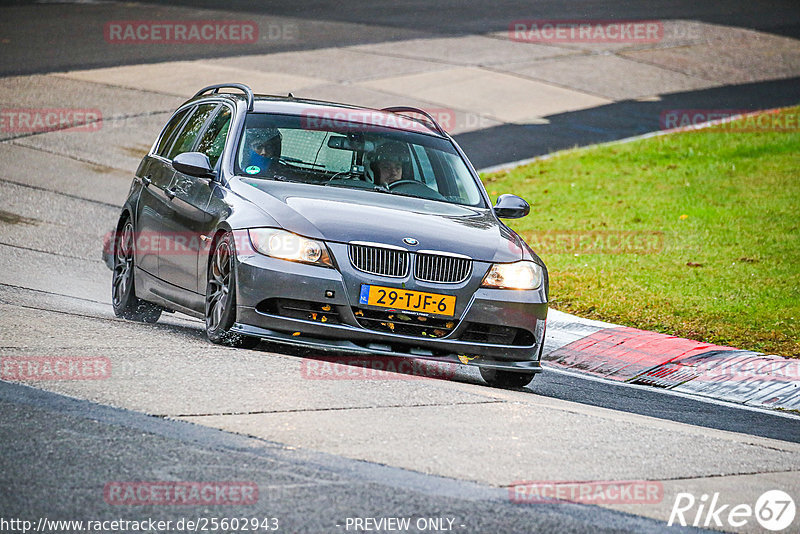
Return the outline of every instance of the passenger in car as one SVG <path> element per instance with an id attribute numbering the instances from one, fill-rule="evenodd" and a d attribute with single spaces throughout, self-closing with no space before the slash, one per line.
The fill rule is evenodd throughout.
<path id="1" fill-rule="evenodd" d="M 275 172 L 276 163 L 281 154 L 282 138 L 280 131 L 275 128 L 268 128 L 266 129 L 251 129 L 247 130 L 245 139 L 248 144 L 246 152 L 240 165 L 248 174 L 258 174 L 263 175 L 269 171 Z"/>

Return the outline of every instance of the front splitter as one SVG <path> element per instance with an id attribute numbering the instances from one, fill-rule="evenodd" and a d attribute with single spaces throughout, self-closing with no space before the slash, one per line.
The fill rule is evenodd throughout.
<path id="1" fill-rule="evenodd" d="M 533 374 L 539 373 L 543 370 L 539 361 L 500 361 L 488 359 L 484 356 L 480 356 L 452 354 L 434 355 L 432 351 L 422 348 L 411 347 L 405 352 L 393 350 L 391 346 L 380 343 L 358 344 L 347 340 L 329 339 L 300 335 L 296 336 L 291 334 L 245 324 L 236 323 L 231 327 L 231 331 L 244 335 L 260 338 L 267 341 L 298 347 L 314 349 L 329 352 L 353 353 L 372 356 L 386 356 L 402 358 L 415 358 L 461 365 L 468 365 L 483 368 L 523 372 Z"/>

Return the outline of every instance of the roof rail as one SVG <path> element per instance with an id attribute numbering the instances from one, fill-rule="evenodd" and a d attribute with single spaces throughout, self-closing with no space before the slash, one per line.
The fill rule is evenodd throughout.
<path id="1" fill-rule="evenodd" d="M 236 83 L 229 83 L 225 84 L 217 84 L 208 86 L 195 93 L 194 98 L 198 97 L 211 90 L 213 95 L 219 93 L 219 90 L 223 88 L 233 88 L 241 90 L 247 97 L 248 107 L 248 111 L 252 112 L 254 104 L 254 94 L 250 87 L 244 84 Z"/>
<path id="2" fill-rule="evenodd" d="M 405 106 L 398 106 L 396 107 L 387 107 L 380 110 L 383 111 L 399 114 L 403 112 L 408 112 L 417 113 L 423 116 L 431 123 L 435 130 L 439 132 L 443 137 L 448 137 L 448 135 L 442 127 L 438 123 L 431 114 L 423 110 L 417 108 Z"/>

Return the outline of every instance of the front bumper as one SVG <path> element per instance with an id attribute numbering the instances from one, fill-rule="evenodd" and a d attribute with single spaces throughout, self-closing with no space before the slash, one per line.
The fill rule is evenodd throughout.
<path id="1" fill-rule="evenodd" d="M 448 335 L 438 338 L 423 338 L 369 329 L 359 324 L 354 311 L 359 308 L 357 298 L 354 294 L 353 274 L 342 266 L 349 283 L 339 270 L 285 261 L 257 254 L 239 254 L 237 258 L 237 320 L 232 330 L 239 333 L 275 342 L 324 351 L 347 352 L 371 355 L 409 357 L 532 373 L 541 372 L 540 358 L 544 339 L 547 308 L 544 289 L 533 291 L 515 291 L 480 288 L 474 291 L 458 317 L 454 319 L 456 326 Z M 269 299 L 293 299 L 327 304 L 336 309 L 340 320 L 335 324 L 283 316 L 266 312 L 258 305 Z M 524 345 L 493 344 L 459 340 L 467 326 L 476 323 L 525 329 L 533 334 L 531 343 Z M 375 283 L 365 279 L 363 283 Z"/>

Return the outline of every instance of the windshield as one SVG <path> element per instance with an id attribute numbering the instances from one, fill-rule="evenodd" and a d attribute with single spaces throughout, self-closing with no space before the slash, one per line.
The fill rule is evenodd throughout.
<path id="1" fill-rule="evenodd" d="M 247 115 L 236 158 L 236 173 L 258 179 L 298 182 L 321 186 L 357 189 L 415 197 L 464 205 L 485 207 L 479 188 L 465 163 L 448 140 L 426 135 L 352 123 L 309 127 L 300 116 L 289 116 L 257 113 Z"/>

